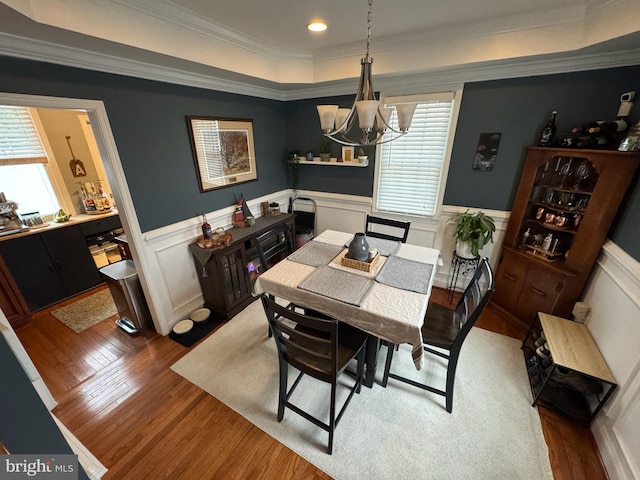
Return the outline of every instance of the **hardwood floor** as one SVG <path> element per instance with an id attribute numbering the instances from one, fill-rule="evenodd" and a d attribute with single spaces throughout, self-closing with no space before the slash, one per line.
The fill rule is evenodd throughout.
<path id="1" fill-rule="evenodd" d="M 306 479 L 326 479 L 330 477 L 217 400 L 172 371 L 169 367 L 189 350 L 170 339 L 151 332 L 131 336 L 119 329 L 111 318 L 77 335 L 48 313 L 59 305 L 36 314 L 29 323 L 15 330 L 58 403 L 53 412 L 109 470 L 103 479 L 245 479 L 249 478 Z M 590 430 L 570 423 L 541 408 L 540 415 L 555 479 L 607 479 Z M 487 310 L 478 322 L 480 327 L 517 337 L 508 324 Z M 432 297 L 435 301 L 446 303 L 446 291 L 435 288 Z"/>

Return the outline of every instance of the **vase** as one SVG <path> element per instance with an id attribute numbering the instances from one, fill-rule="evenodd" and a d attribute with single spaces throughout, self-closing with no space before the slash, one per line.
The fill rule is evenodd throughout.
<path id="1" fill-rule="evenodd" d="M 365 233 L 356 233 L 353 239 L 349 245 L 348 251 L 348 255 L 350 259 L 361 261 L 366 261 L 369 256 L 369 245 L 367 241 Z"/>
<path id="2" fill-rule="evenodd" d="M 321 161 L 328 162 L 330 161 L 330 153 L 320 153 L 320 157 Z"/>

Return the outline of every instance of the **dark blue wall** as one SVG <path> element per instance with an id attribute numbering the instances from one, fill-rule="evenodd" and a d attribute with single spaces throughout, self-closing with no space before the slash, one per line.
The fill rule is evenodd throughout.
<path id="1" fill-rule="evenodd" d="M 284 106 L 282 102 L 192 88 L 79 69 L 4 57 L 0 57 L 0 91 L 77 98 L 97 99 L 104 102 L 142 231 L 147 231 L 190 218 L 199 214 L 232 205 L 241 193 L 247 198 L 254 198 L 287 188 L 283 165 L 286 144 Z M 252 119 L 258 172 L 258 181 L 200 194 L 186 120 L 186 115 L 200 115 Z"/>
<path id="2" fill-rule="evenodd" d="M 300 165 L 299 176 L 299 189 L 349 194 L 371 197 L 373 195 L 374 165 L 375 148 L 366 148 L 365 153 L 369 156 L 370 162 L 368 168 L 333 166 Z M 289 144 L 289 150 L 296 150 L 303 154 L 311 150 L 318 157 L 320 144 L 323 137 L 317 112 L 316 105 L 329 103 L 336 104 L 341 107 L 350 108 L 353 103 L 353 95 L 325 99 L 309 99 L 287 102 L 285 107 L 287 122 L 287 137 Z M 331 141 L 331 157 L 341 157 L 341 145 Z"/>
<path id="3" fill-rule="evenodd" d="M 282 160 L 290 150 L 318 152 L 321 136 L 315 105 L 322 103 L 335 103 L 347 107 L 351 106 L 352 96 L 282 102 L 179 86 L 0 56 L 0 91 L 103 100 L 105 104 L 142 230 L 148 231 L 233 204 L 241 192 L 249 199 L 289 187 Z M 558 110 L 558 132 L 590 120 L 615 118 L 621 93 L 634 90 L 640 77 L 640 66 L 497 81 L 472 83 L 465 86 L 444 200 L 446 204 L 509 211 L 518 180 L 526 147 L 534 143 L 551 110 Z M 187 131 L 186 115 L 205 115 L 253 119 L 258 169 L 258 181 L 201 194 L 197 185 L 197 178 Z M 373 194 L 374 152 L 369 150 L 370 165 L 366 168 L 300 165 L 300 189 L 368 196 Z M 610 238 L 633 257 L 640 260 L 637 223 L 640 218 L 640 192 L 637 175 L 610 233 Z M 502 132 L 502 138 L 495 168 L 488 172 L 471 170 L 472 160 L 479 136 L 482 132 Z M 637 121 L 640 117 L 640 106 L 636 106 L 630 119 Z M 332 156 L 340 155 L 340 147 L 332 144 Z"/>
<path id="4" fill-rule="evenodd" d="M 2 334 L 0 335 L 0 383 L 2 390 L 0 397 L 0 439 L 10 453 L 19 454 L 74 454 L 69 445 L 43 403 L 24 370 L 17 360 Z M 81 468 L 78 479 L 84 480 L 88 478 Z"/>
<path id="5" fill-rule="evenodd" d="M 640 66 L 584 72 L 472 83 L 465 85 L 456 132 L 444 198 L 444 204 L 509 211 L 511 207 L 527 147 L 536 144 L 539 132 L 553 109 L 558 111 L 558 135 L 589 121 L 616 118 L 621 94 L 638 88 Z M 300 171 L 300 188 L 330 192 L 371 196 L 373 191 L 374 155 L 369 153 L 370 165 L 367 169 L 352 168 L 303 166 Z M 319 103 L 337 103 L 343 106 L 350 106 L 351 96 L 287 103 L 287 136 L 292 147 L 305 149 L 305 143 L 294 143 L 298 139 L 319 142 L 320 132 L 315 105 Z M 634 179 L 610 232 L 609 237 L 634 258 L 640 260 L 640 248 L 638 222 L 640 218 L 640 188 L 638 184 L 639 172 Z M 502 132 L 496 165 L 492 171 L 472 170 L 472 164 L 480 133 Z M 630 115 L 630 124 L 640 120 L 640 104 Z"/>

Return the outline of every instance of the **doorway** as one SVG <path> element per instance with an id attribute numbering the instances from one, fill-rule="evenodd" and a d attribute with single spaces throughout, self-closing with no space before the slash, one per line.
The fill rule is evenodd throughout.
<path id="1" fill-rule="evenodd" d="M 38 109 L 58 110 L 62 112 L 83 112 L 90 124 L 82 127 L 91 131 L 92 148 L 96 151 L 100 161 L 101 172 L 97 175 L 104 175 L 115 200 L 122 225 L 127 238 L 132 255 L 137 267 L 142 271 L 142 260 L 137 254 L 136 244 L 140 241 L 140 230 L 131 198 L 127 188 L 124 173 L 103 103 L 101 101 L 16 94 L 0 93 L 0 105 L 20 106 Z M 69 194 L 65 202 L 72 202 Z M 29 347 L 24 346 L 30 356 Z M 142 274 L 140 276 L 141 282 L 143 282 Z M 79 211 L 75 207 L 73 211 Z"/>

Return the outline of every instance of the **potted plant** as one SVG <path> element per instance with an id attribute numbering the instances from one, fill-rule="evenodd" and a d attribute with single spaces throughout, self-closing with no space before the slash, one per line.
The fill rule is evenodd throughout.
<path id="1" fill-rule="evenodd" d="M 300 159 L 298 151 L 291 151 L 285 159 L 285 167 L 287 175 L 291 181 L 291 185 L 294 191 L 297 191 L 299 183 L 299 161 Z"/>
<path id="2" fill-rule="evenodd" d="M 360 163 L 366 163 L 368 159 L 368 156 L 367 156 L 362 148 L 359 148 L 357 155 L 358 159 Z"/>
<path id="3" fill-rule="evenodd" d="M 496 229 L 494 219 L 480 211 L 471 214 L 468 209 L 451 217 L 446 224 L 453 223 L 456 227 L 453 235 L 456 239 L 456 255 L 466 258 L 474 258 L 478 256 L 481 249 L 487 244 L 493 242 L 493 234 Z"/>
<path id="4" fill-rule="evenodd" d="M 328 139 L 322 139 L 320 143 L 320 157 L 321 161 L 327 162 L 330 161 L 330 144 Z"/>

